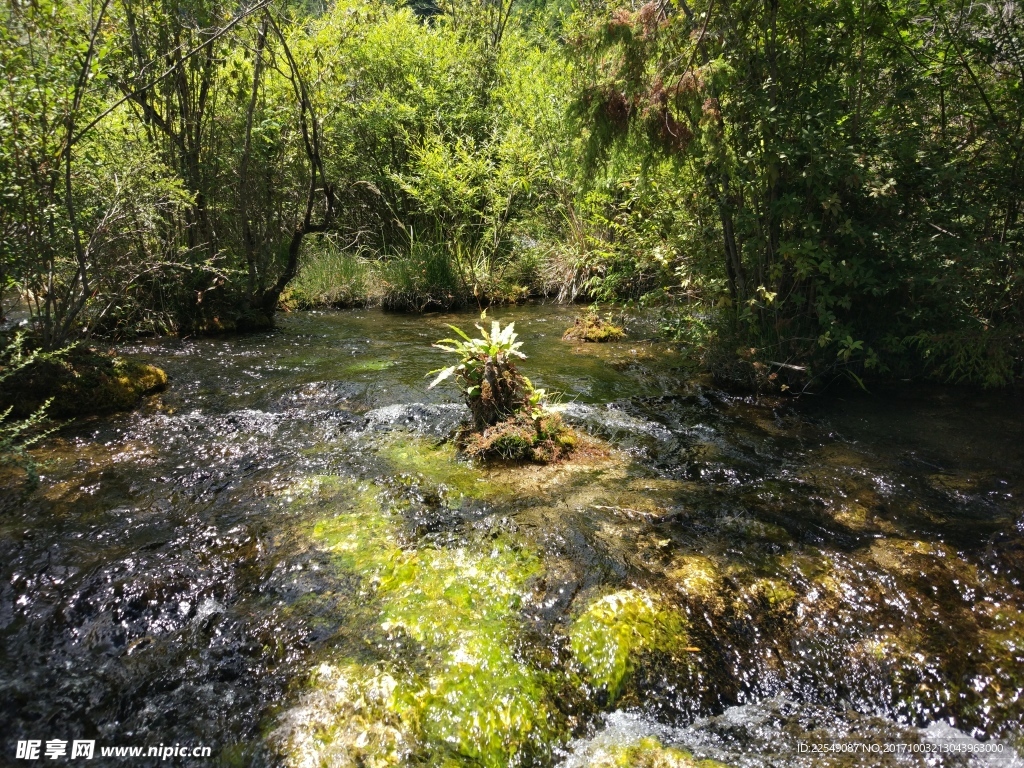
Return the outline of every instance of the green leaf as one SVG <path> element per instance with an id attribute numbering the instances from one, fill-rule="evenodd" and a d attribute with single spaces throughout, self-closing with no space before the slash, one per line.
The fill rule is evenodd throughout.
<path id="1" fill-rule="evenodd" d="M 438 374 L 428 387 L 428 389 L 431 389 L 441 382 L 450 377 L 455 373 L 458 366 L 450 366 L 450 367 L 436 371 L 432 371 L 427 374 L 428 376 L 434 373 Z"/>

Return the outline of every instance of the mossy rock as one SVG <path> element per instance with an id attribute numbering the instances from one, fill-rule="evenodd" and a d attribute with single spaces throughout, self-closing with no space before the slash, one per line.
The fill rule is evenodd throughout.
<path id="1" fill-rule="evenodd" d="M 82 346 L 74 348 L 58 360 L 40 360 L 6 379 L 0 387 L 0 410 L 12 407 L 15 418 L 26 417 L 52 398 L 46 415 L 57 418 L 66 418 L 126 410 L 135 407 L 142 396 L 165 389 L 167 382 L 167 374 L 157 367 L 135 360 L 100 352 L 96 349 Z"/>
<path id="2" fill-rule="evenodd" d="M 576 317 L 573 325 L 565 331 L 562 338 L 567 341 L 590 342 L 599 343 L 620 340 L 624 338 L 626 334 L 622 328 L 608 321 L 604 320 L 594 313 L 590 313 Z"/>
<path id="3" fill-rule="evenodd" d="M 707 608 L 715 612 L 720 612 L 724 607 L 722 596 L 722 579 L 716 564 L 709 558 L 699 555 L 684 555 L 675 559 L 665 573 L 677 590 L 692 602 L 702 604 Z"/>
<path id="4" fill-rule="evenodd" d="M 514 461 L 530 461 L 545 464 L 559 461 L 568 457 L 577 446 L 578 438 L 571 428 L 567 427 L 558 414 L 547 414 L 534 418 L 521 414 L 478 432 L 467 432 L 461 435 L 459 441 L 464 452 L 472 458 Z"/>
<path id="5" fill-rule="evenodd" d="M 323 551 L 337 568 L 360 578 L 360 600 L 367 608 L 366 638 L 383 651 L 376 659 L 364 653 L 348 655 L 340 648 L 311 675 L 296 707 L 284 711 L 269 739 L 287 766 L 328 765 L 472 765 L 490 768 L 547 763 L 551 746 L 568 735 L 550 691 L 549 674 L 520 656 L 516 642 L 522 605 L 543 569 L 538 555 L 515 540 L 504 536 L 457 547 L 418 546 L 401 536 L 401 527 L 383 487 L 323 476 L 287 489 L 287 498 L 321 501 L 326 514 L 308 527 L 309 541 Z M 410 655 L 395 657 L 389 651 L 406 644 Z"/>

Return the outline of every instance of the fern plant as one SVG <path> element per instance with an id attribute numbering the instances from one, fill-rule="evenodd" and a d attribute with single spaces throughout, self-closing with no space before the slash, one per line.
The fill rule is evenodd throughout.
<path id="1" fill-rule="evenodd" d="M 456 364 L 432 371 L 427 375 L 436 375 L 430 389 L 450 378 L 454 379 L 473 415 L 475 429 L 481 431 L 502 421 L 523 414 L 533 417 L 539 411 L 545 394 L 543 390 L 534 388 L 528 378 L 517 370 L 514 359 L 526 359 L 512 322 L 502 329 L 498 321 L 492 321 L 490 333 L 480 325 L 475 325 L 481 334 L 479 338 L 473 338 L 456 326 L 448 325 L 459 337 L 443 339 L 432 346 L 457 355 L 459 359 Z"/>

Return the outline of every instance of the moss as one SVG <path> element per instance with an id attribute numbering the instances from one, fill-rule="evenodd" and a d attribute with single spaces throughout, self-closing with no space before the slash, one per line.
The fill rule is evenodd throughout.
<path id="1" fill-rule="evenodd" d="M 656 737 L 645 737 L 633 743 L 625 745 L 615 745 L 609 748 L 603 748 L 589 758 L 588 768 L 725 768 L 724 764 L 711 760 L 698 760 L 689 753 L 679 749 L 664 746 Z"/>
<path id="2" fill-rule="evenodd" d="M 102 353 L 93 348 L 77 347 L 58 360 L 41 360 L 6 379 L 0 389 L 0 411 L 12 406 L 15 417 L 23 417 L 33 412 L 48 399 L 53 398 L 47 414 L 58 419 L 132 409 L 143 395 L 161 390 L 167 385 L 167 376 L 161 369 L 137 360 Z"/>
<path id="3" fill-rule="evenodd" d="M 706 557 L 697 555 L 687 555 L 675 559 L 666 574 L 673 582 L 678 590 L 691 599 L 721 606 L 720 587 L 720 576 L 717 568 L 713 561 Z"/>
<path id="4" fill-rule="evenodd" d="M 570 630 L 570 644 L 576 658 L 586 670 L 592 683 L 607 690 L 613 702 L 621 692 L 624 684 L 635 669 L 640 654 L 646 652 L 662 652 L 683 659 L 687 646 L 686 620 L 678 610 L 665 604 L 658 598 L 639 590 L 631 589 L 613 593 L 593 601 L 574 622 Z"/>
<path id="5" fill-rule="evenodd" d="M 470 764 L 496 767 L 532 763 L 563 735 L 549 700 L 547 675 L 519 658 L 513 648 L 521 602 L 531 580 L 541 572 L 538 556 L 503 537 L 478 545 L 436 549 L 403 545 L 393 517 L 379 504 L 384 495 L 377 486 L 322 479 L 293 493 L 313 493 L 332 501 L 336 513 L 313 524 L 310 538 L 332 555 L 339 566 L 360 576 L 365 600 L 376 606 L 374 625 L 366 631 L 384 639 L 376 643 L 385 656 L 369 663 L 346 657 L 321 666 L 312 677 L 301 705 L 287 714 L 273 738 L 289 765 L 395 765 L 415 753 L 416 761 L 431 765 Z M 406 657 L 394 660 L 387 655 L 404 646 Z"/>
<path id="6" fill-rule="evenodd" d="M 515 461 L 532 461 L 540 463 L 551 463 L 567 458 L 575 449 L 579 441 L 577 435 L 565 425 L 558 414 L 545 414 L 535 419 L 521 414 L 479 432 L 470 432 L 462 435 L 460 439 L 462 448 L 469 457 L 484 459 L 499 459 Z"/>
<path id="7" fill-rule="evenodd" d="M 449 495 L 478 499 L 493 497 L 502 491 L 491 484 L 480 470 L 463 461 L 459 461 L 456 447 L 452 443 L 437 444 L 426 438 L 401 435 L 395 435 L 380 448 L 380 455 L 391 463 L 397 472 L 416 477 L 432 485 L 443 486 Z"/>
<path id="8" fill-rule="evenodd" d="M 749 593 L 774 611 L 784 612 L 789 610 L 795 605 L 798 595 L 786 581 L 779 579 L 763 578 L 754 581 L 749 588 Z"/>
<path id="9" fill-rule="evenodd" d="M 623 329 L 607 320 L 603 319 L 595 313 L 590 312 L 576 318 L 573 325 L 564 332 L 563 340 L 583 342 L 594 342 L 598 343 L 619 340 L 625 337 L 625 333 Z"/>

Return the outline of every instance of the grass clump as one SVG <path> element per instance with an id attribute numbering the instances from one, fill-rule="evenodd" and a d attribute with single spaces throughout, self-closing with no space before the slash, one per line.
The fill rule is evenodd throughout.
<path id="1" fill-rule="evenodd" d="M 404 252 L 389 254 L 378 263 L 377 278 L 380 283 L 382 292 L 380 303 L 384 308 L 402 310 L 425 311 L 430 309 L 445 310 L 464 305 L 472 301 L 472 291 L 467 287 L 465 279 L 445 244 L 422 240 L 414 240 Z"/>
<path id="2" fill-rule="evenodd" d="M 281 303 L 289 309 L 345 308 L 362 305 L 372 298 L 370 289 L 374 284 L 372 263 L 360 253 L 344 250 L 328 243 L 324 248 L 309 255 L 303 262 L 298 274 L 289 287 L 287 294 L 282 296 Z"/>
<path id="3" fill-rule="evenodd" d="M 660 599 L 640 590 L 630 589 L 610 594 L 593 601 L 573 623 L 570 632 L 570 645 L 576 658 L 583 666 L 593 684 L 606 690 L 612 703 L 618 698 L 625 684 L 636 668 L 641 654 L 652 652 L 662 652 L 682 659 L 687 647 L 686 619 L 673 607 L 664 604 Z"/>
<path id="4" fill-rule="evenodd" d="M 619 340 L 625 337 L 625 331 L 620 327 L 611 322 L 610 316 L 603 318 L 593 311 L 589 311 L 584 314 L 576 317 L 573 326 L 567 329 L 563 335 L 562 340 L 582 342 L 593 342 L 598 343 Z"/>

